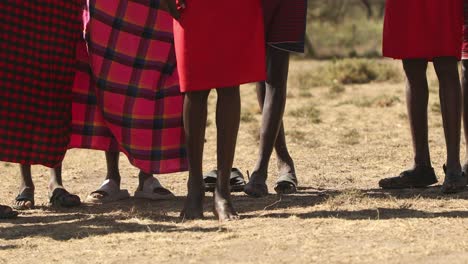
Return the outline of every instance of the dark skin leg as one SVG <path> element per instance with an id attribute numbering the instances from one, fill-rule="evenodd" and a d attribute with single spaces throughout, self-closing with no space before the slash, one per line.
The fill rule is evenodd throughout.
<path id="1" fill-rule="evenodd" d="M 252 174 L 252 180 L 255 182 L 265 182 L 267 178 L 268 167 L 271 155 L 274 147 L 278 160 L 278 170 L 280 174 L 285 173 L 295 173 L 294 163 L 287 149 L 283 123 L 282 120 L 285 108 L 287 92 L 287 84 L 289 64 L 289 53 L 271 47 L 267 47 L 267 81 L 257 83 L 257 98 L 262 111 L 262 126 L 260 134 L 260 143 L 258 160 Z M 254 188 L 259 185 L 252 185 L 247 188 Z"/>
<path id="2" fill-rule="evenodd" d="M 25 193 L 29 194 L 33 197 L 34 196 L 35 188 L 32 178 L 31 171 L 31 167 L 30 165 L 26 165 L 20 164 L 21 181 L 19 189 L 19 193 Z M 20 209 L 30 209 L 35 205 L 30 201 L 14 201 L 14 204 L 15 208 Z"/>
<path id="3" fill-rule="evenodd" d="M 51 192 L 57 188 L 65 188 L 63 187 L 62 176 L 62 166 L 60 165 L 56 167 L 51 169 L 50 170 L 51 175 L 49 183 L 49 191 Z"/>
<path id="4" fill-rule="evenodd" d="M 285 135 L 283 122 L 282 124 L 275 143 L 275 150 L 277 157 L 278 170 L 280 174 L 285 173 L 295 173 L 295 168 L 294 163 L 290 155 L 286 144 L 286 140 Z"/>
<path id="5" fill-rule="evenodd" d="M 462 106 L 460 81 L 458 71 L 457 59 L 453 57 L 442 57 L 440 58 L 435 58 L 433 62 L 439 80 L 440 88 L 439 95 L 446 143 L 447 153 L 446 162 L 447 170 L 447 174 L 452 173 L 459 174 L 461 170 L 459 153 L 460 149 L 461 117 Z"/>
<path id="6" fill-rule="evenodd" d="M 462 85 L 463 115 L 464 133 L 465 137 L 465 141 L 468 142 L 468 64 L 468 60 L 462 60 Z M 465 146 L 466 155 L 466 159 L 464 165 L 464 169 L 465 173 L 468 172 L 468 143 Z"/>
<path id="7" fill-rule="evenodd" d="M 428 139 L 428 125 L 427 110 L 429 95 L 426 73 L 428 61 L 421 59 L 411 59 L 409 60 L 403 60 L 403 65 L 407 79 L 407 85 L 406 96 L 407 106 L 413 145 L 414 157 L 414 166 L 426 166 L 431 167 Z"/>
<path id="8" fill-rule="evenodd" d="M 119 152 L 115 152 L 107 151 L 105 152 L 107 171 L 106 180 L 111 180 L 115 181 L 120 187 L 121 180 L 121 177 L 119 171 Z M 100 199 L 104 198 L 106 194 L 101 192 L 92 192 L 91 196 L 96 199 Z"/>
<path id="9" fill-rule="evenodd" d="M 428 139 L 428 130 L 427 109 L 429 96 L 426 72 L 428 62 L 424 59 L 408 59 L 402 61 L 407 78 L 407 105 L 413 142 L 414 156 L 414 168 L 408 171 L 404 171 L 405 175 L 417 175 L 412 179 L 408 176 L 395 177 L 384 179 L 378 184 L 385 188 L 404 188 L 408 186 L 424 187 L 437 182 L 432 167 L 430 159 Z M 453 193 L 462 190 L 466 184 L 466 178 L 462 177 L 461 170 L 459 153 L 460 147 L 461 113 L 461 91 L 456 58 L 452 57 L 440 57 L 433 60 L 435 69 L 439 80 L 440 88 L 439 95 L 447 150 L 446 165 L 445 171 L 446 175 L 442 188 L 442 192 L 447 193 Z"/>
<path id="10" fill-rule="evenodd" d="M 30 193 L 34 196 L 35 187 L 33 183 L 31 172 L 31 165 L 26 165 L 20 164 L 21 177 L 20 192 L 26 192 Z M 55 189 L 60 188 L 65 189 L 63 185 L 62 178 L 62 164 L 50 169 L 50 177 L 48 189 L 51 194 Z M 14 201 L 16 207 L 21 207 L 25 209 L 31 208 L 35 205 L 30 201 Z M 79 200 L 79 198 L 70 196 L 63 199 L 69 199 L 69 202 L 73 202 Z"/>
<path id="11" fill-rule="evenodd" d="M 54 168 L 51 168 L 50 171 L 51 175 L 49 183 L 49 193 L 52 194 L 54 190 L 58 188 L 65 189 L 63 185 L 62 178 L 62 166 L 61 164 Z M 79 197 L 74 195 L 70 195 L 63 198 L 65 203 L 73 203 L 79 205 L 80 201 Z"/>
<path id="12" fill-rule="evenodd" d="M 120 154 L 117 152 L 106 151 L 105 154 L 106 158 L 107 174 L 105 180 L 111 179 L 117 183 L 120 187 L 121 179 L 119 168 L 119 158 Z M 137 189 L 140 191 L 143 190 L 144 182 L 149 178 L 153 177 L 153 175 L 144 172 L 140 170 L 139 175 L 139 184 Z M 100 199 L 104 198 L 106 194 L 102 192 L 94 192 L 90 195 L 96 199 Z M 159 188 L 154 191 L 161 194 L 167 194 L 171 192 L 163 188 Z"/>
<path id="13" fill-rule="evenodd" d="M 259 177 L 265 176 L 265 181 L 271 155 L 274 147 L 277 152 L 279 160 L 278 169 L 282 172 L 294 172 L 294 166 L 291 158 L 287 150 L 282 120 L 285 108 L 287 91 L 287 83 L 289 64 L 289 53 L 268 46 L 267 51 L 267 82 L 261 82 L 257 84 L 257 98 L 262 111 L 262 126 L 260 136 L 260 149 L 257 163 L 253 171 L 258 173 Z"/>
<path id="14" fill-rule="evenodd" d="M 230 193 L 230 175 L 233 163 L 240 120 L 241 105 L 239 87 L 222 88 L 217 90 L 218 96 L 216 112 L 217 138 L 217 156 L 218 178 L 216 188 L 214 194 L 214 212 L 220 221 L 226 221 L 238 219 L 239 217 L 232 204 Z"/>
<path id="15" fill-rule="evenodd" d="M 138 191 L 142 191 L 144 187 L 144 184 L 146 180 L 153 177 L 153 174 L 150 174 L 140 170 L 139 175 L 139 184 L 137 188 Z M 162 195 L 171 195 L 172 193 L 171 191 L 163 187 L 161 187 L 153 189 L 153 193 L 156 193 Z"/>
<path id="16" fill-rule="evenodd" d="M 203 202 L 205 194 L 202 170 L 203 150 L 204 146 L 205 132 L 207 117 L 207 102 L 209 91 L 198 91 L 196 92 L 189 92 L 185 94 L 183 120 L 184 118 L 184 129 L 187 147 L 187 155 L 189 166 L 188 192 L 184 207 L 181 213 L 181 218 L 186 219 L 199 219 L 203 218 Z"/>

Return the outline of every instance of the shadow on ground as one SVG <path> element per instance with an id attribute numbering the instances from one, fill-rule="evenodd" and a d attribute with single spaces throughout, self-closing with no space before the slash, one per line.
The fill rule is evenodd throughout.
<path id="1" fill-rule="evenodd" d="M 173 200 L 154 202 L 132 199 L 118 203 L 95 206 L 87 205 L 73 209 L 62 209 L 43 207 L 27 212 L 23 212 L 18 219 L 0 222 L 0 239 L 10 240 L 21 239 L 27 237 L 47 237 L 58 240 L 80 239 L 93 236 L 100 236 L 119 233 L 154 232 L 219 232 L 221 227 L 216 226 L 206 227 L 177 225 L 182 221 L 176 216 L 183 205 L 184 197 L 177 197 Z M 468 199 L 468 192 L 463 192 L 456 195 L 446 196 L 441 194 L 439 187 L 420 189 L 390 191 L 378 189 L 358 190 L 359 189 L 345 190 L 319 189 L 311 187 L 302 187 L 297 194 L 281 197 L 273 194 L 261 199 L 253 199 L 241 194 L 234 195 L 235 204 L 240 214 L 244 214 L 244 219 L 255 218 L 281 218 L 298 217 L 303 219 L 320 218 L 334 218 L 352 220 L 375 220 L 401 218 L 468 218 L 468 211 L 429 212 L 408 207 L 394 208 L 378 208 L 359 210 L 314 210 L 314 206 L 324 203 L 341 195 L 348 195 L 373 199 L 407 199 L 418 198 L 444 200 Z M 307 208 L 306 212 L 296 213 L 288 212 L 290 208 Z M 205 209 L 212 208 L 212 198 L 209 194 L 205 203 Z M 210 219 L 214 219 L 212 214 L 205 213 Z M 2 228 L 1 223 L 12 223 Z M 0 250 L 5 250 L 10 248 L 0 247 Z"/>

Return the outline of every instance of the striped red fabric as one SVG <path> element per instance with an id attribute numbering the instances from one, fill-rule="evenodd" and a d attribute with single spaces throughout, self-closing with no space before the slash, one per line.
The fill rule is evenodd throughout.
<path id="1" fill-rule="evenodd" d="M 73 132 L 70 148 L 85 148 L 109 151 L 121 151 L 126 154 L 132 164 L 147 173 L 168 173 L 182 171 L 187 169 L 182 116 L 183 104 L 183 96 L 180 92 L 176 66 L 172 26 L 172 19 L 168 13 L 160 10 L 158 0 L 89 0 L 90 18 L 87 30 L 89 56 L 84 45 L 79 48 L 80 65 L 73 89 Z"/>
<path id="2" fill-rule="evenodd" d="M 263 0 L 263 3 L 265 22 L 266 40 L 269 45 L 282 49 L 295 52 L 304 52 L 304 43 L 306 26 L 307 4 L 307 0 Z"/>
<path id="3" fill-rule="evenodd" d="M 80 38 L 82 30 L 81 25 L 81 13 L 83 5 L 83 0 L 49 0 L 33 1 L 1 0 L 0 7 L 2 13 L 0 19 L 0 160 L 24 164 L 40 164 L 51 167 L 58 165 L 62 160 L 66 151 L 70 136 L 71 98 L 71 88 L 73 81 L 75 66 L 75 56 L 76 44 Z"/>

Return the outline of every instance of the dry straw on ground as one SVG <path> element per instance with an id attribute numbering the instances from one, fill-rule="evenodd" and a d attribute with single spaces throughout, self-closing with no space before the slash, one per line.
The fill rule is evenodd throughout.
<path id="1" fill-rule="evenodd" d="M 382 177 L 395 174 L 411 164 L 411 148 L 404 99 L 404 82 L 398 81 L 346 85 L 344 90 L 339 89 L 339 96 L 330 96 L 330 83 L 317 87 L 298 87 L 296 78 L 301 71 L 314 76 L 318 68 L 325 67 L 328 62 L 298 61 L 291 65 L 290 95 L 284 121 L 291 153 L 295 160 L 301 188 L 298 194 L 281 198 L 271 195 L 264 199 L 255 200 L 241 195 L 235 195 L 235 203 L 244 219 L 220 225 L 211 214 L 211 194 L 206 198 L 206 221 L 181 222 L 178 218 L 186 188 L 187 173 L 160 176 L 161 182 L 176 193 L 177 199 L 164 202 L 150 202 L 131 199 L 121 203 L 99 206 L 86 206 L 76 209 L 54 209 L 46 206 L 47 198 L 46 190 L 48 170 L 34 166 L 38 209 L 22 213 L 18 220 L 0 222 L 0 263 L 24 262 L 29 263 L 269 263 L 468 263 L 468 192 L 450 196 L 441 195 L 438 187 L 420 190 L 386 191 L 377 189 L 377 181 Z M 83 198 L 99 185 L 105 173 L 104 153 L 97 151 L 73 150 L 67 155 L 64 165 L 65 186 Z M 257 153 L 259 120 L 253 85 L 242 87 L 243 113 L 235 165 L 245 171 L 253 169 Z M 431 94 L 430 129 L 431 153 L 439 180 L 443 179 L 442 166 L 445 155 L 443 131 L 440 125 L 440 112 L 436 111 L 437 94 Z M 10 204 L 16 194 L 19 175 L 17 165 L 0 163 L 0 172 L 2 176 L 1 203 Z M 214 169 L 216 162 L 214 112 L 213 98 L 210 98 L 210 124 L 207 128 L 207 141 L 204 166 L 206 170 Z M 137 171 L 122 157 L 123 188 L 136 189 Z M 307 115 L 298 117 L 289 114 L 297 109 L 313 109 L 319 113 L 320 122 L 313 122 Z M 277 175 L 274 156 L 270 165 L 269 184 L 271 188 Z M 390 67 L 400 67 L 393 62 L 380 61 Z M 370 104 L 348 103 L 364 100 L 371 100 Z M 304 90 L 311 94 L 308 98 L 300 95 Z"/>

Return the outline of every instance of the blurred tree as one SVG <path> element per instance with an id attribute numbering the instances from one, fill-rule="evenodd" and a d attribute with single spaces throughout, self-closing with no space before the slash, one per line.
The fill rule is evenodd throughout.
<path id="1" fill-rule="evenodd" d="M 367 16 L 368 18 L 372 18 L 373 16 L 373 10 L 369 0 L 361 0 L 361 1 L 365 7 L 367 11 Z"/>
<path id="2" fill-rule="evenodd" d="M 336 23 L 337 24 L 343 22 L 346 16 L 354 18 L 361 16 L 367 16 L 368 20 L 373 18 L 380 19 L 383 17 L 385 8 L 385 0 L 308 0 L 308 5 L 309 5 L 307 17 L 308 23 L 312 23 L 318 20 L 324 22 Z M 309 30 L 305 37 L 306 55 L 312 57 L 316 57 L 317 53 L 314 47 L 310 31 Z"/>

